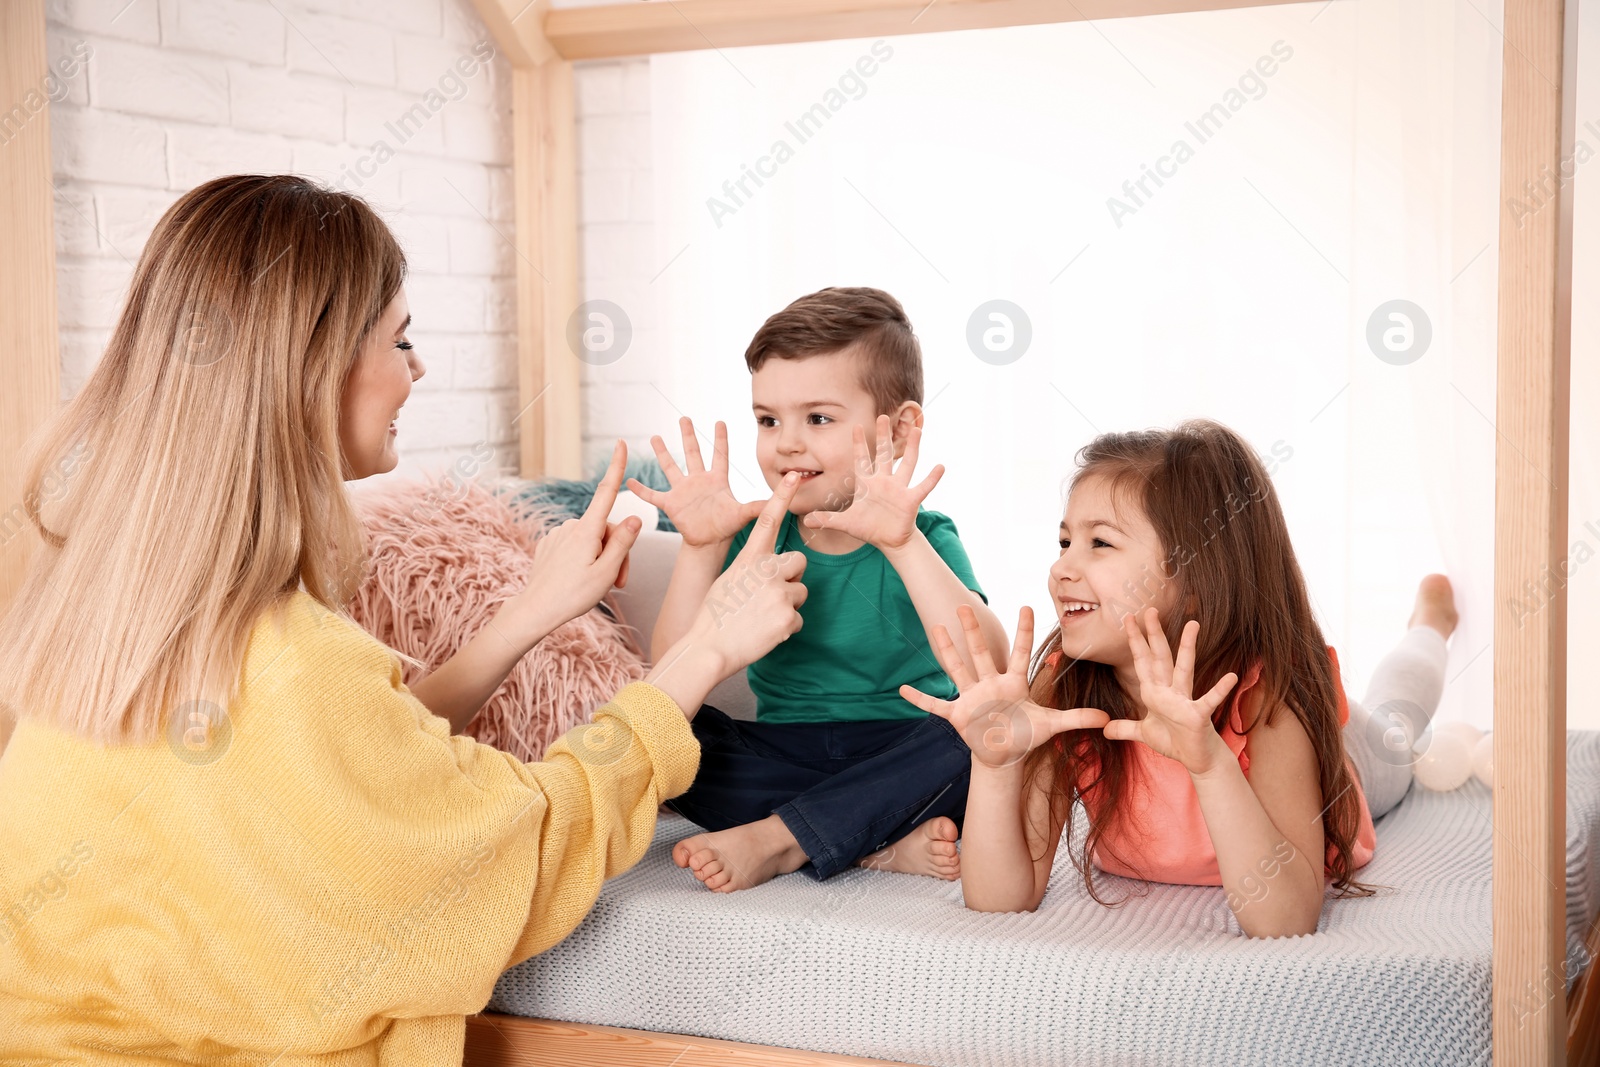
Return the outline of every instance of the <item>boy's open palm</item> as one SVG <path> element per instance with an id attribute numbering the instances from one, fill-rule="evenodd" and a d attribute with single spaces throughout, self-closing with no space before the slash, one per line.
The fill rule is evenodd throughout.
<path id="1" fill-rule="evenodd" d="M 680 421 L 686 470 L 679 470 L 660 436 L 651 437 L 651 445 L 670 487 L 665 492 L 649 488 L 635 479 L 628 479 L 627 487 L 641 498 L 663 510 L 682 536 L 685 546 L 696 547 L 712 545 L 729 540 L 747 524 L 759 516 L 766 501 L 741 503 L 732 495 L 728 478 L 729 461 L 726 425 L 719 420 L 715 425 L 713 459 L 711 467 L 707 469 L 690 419 L 684 416 Z"/>
<path id="2" fill-rule="evenodd" d="M 1237 674 L 1230 672 L 1199 698 L 1191 698 L 1198 623 L 1192 619 L 1184 626 L 1176 663 L 1159 620 L 1159 613 L 1152 607 L 1143 612 L 1144 631 L 1133 613 L 1124 616 L 1123 623 L 1131 647 L 1140 684 L 1140 699 L 1146 710 L 1145 718 L 1112 720 L 1103 730 L 1108 738 L 1141 741 L 1160 754 L 1181 762 L 1191 773 L 1202 774 L 1213 770 L 1220 759 L 1233 759 L 1213 724 L 1212 715 L 1238 681 Z"/>
<path id="3" fill-rule="evenodd" d="M 966 645 L 975 666 L 976 676 L 957 652 L 947 630 L 942 625 L 934 628 L 935 652 L 942 667 L 958 687 L 959 695 L 955 701 L 945 701 L 903 684 L 899 694 L 918 707 L 951 722 L 980 763 L 995 769 L 1013 765 L 1052 737 L 1067 730 L 1105 727 L 1110 717 L 1101 709 L 1050 709 L 1030 701 L 1027 673 L 1033 634 L 1032 610 L 1024 606 L 1019 613 L 1018 629 L 1006 672 L 997 672 L 973 610 L 965 605 L 958 608 Z"/>
<path id="4" fill-rule="evenodd" d="M 918 458 L 921 429 L 914 426 L 908 437 L 904 456 L 895 468 L 890 418 L 881 414 L 877 421 L 876 457 L 869 456 L 864 429 L 858 425 L 853 430 L 855 472 L 852 501 L 844 511 L 821 510 L 808 513 L 802 521 L 810 529 L 833 529 L 882 549 L 898 548 L 908 542 L 915 531 L 918 508 L 943 476 L 943 465 L 936 466 L 922 482 L 914 487 L 909 484 Z"/>

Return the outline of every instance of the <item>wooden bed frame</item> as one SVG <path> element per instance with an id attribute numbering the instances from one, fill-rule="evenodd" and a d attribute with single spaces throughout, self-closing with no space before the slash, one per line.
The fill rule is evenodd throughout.
<path id="1" fill-rule="evenodd" d="M 513 67 L 514 162 L 520 391 L 524 404 L 548 389 L 539 417 L 522 422 L 522 474 L 579 474 L 579 362 L 563 354 L 565 320 L 579 296 L 573 61 L 706 48 L 905 34 L 1260 6 L 1287 0 L 661 0 L 553 10 L 545 0 L 472 0 Z M 1586 973 L 1563 1012 L 1555 1009 L 1565 977 L 1566 594 L 1561 582 L 1546 608 L 1520 625 L 1510 606 L 1496 611 L 1494 682 L 1493 1045 L 1496 1067 L 1592 1062 L 1600 993 Z M 1571 185 L 1558 192 L 1560 209 L 1500 227 L 1496 427 L 1495 604 L 1514 604 L 1524 583 L 1562 574 L 1566 555 L 1572 242 Z M 20 491 L 22 444 L 58 408 L 59 386 L 48 108 L 26 119 L 0 150 L 0 342 L 5 353 L 6 382 L 0 403 L 0 607 L 15 594 L 34 536 L 4 526 Z M 1509 196 L 1573 156 L 1577 42 L 1575 0 L 1505 0 L 1501 188 Z M 467 1064 L 860 1064 L 872 1061 L 699 1039 L 484 1014 L 469 1020 Z M 41 84 L 46 70 L 45 0 L 10 0 L 0 5 L 0 101 L 9 107 Z M 0 746 L 7 729 L 0 711 Z"/>

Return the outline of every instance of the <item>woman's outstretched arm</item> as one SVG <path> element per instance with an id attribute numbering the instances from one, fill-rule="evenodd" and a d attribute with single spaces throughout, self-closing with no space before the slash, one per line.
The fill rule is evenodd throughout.
<path id="1" fill-rule="evenodd" d="M 539 540 L 525 588 L 507 600 L 490 620 L 450 659 L 409 688 L 432 713 L 450 721 L 452 733 L 460 733 L 524 655 L 558 626 L 592 609 L 611 588 L 626 583 L 628 553 L 643 526 L 636 516 L 615 524 L 606 521 L 621 487 L 626 461 L 626 444 L 618 440 L 609 466 L 584 514 L 552 528 Z"/>
<path id="2" fill-rule="evenodd" d="M 452 735 L 462 733 L 524 655 L 567 619 L 550 620 L 525 630 L 508 625 L 499 612 L 445 663 L 410 686 L 412 693 L 434 714 L 449 721 Z"/>
<path id="3" fill-rule="evenodd" d="M 625 465 L 625 450 L 620 440 L 611 466 L 585 515 L 554 528 L 540 541 L 527 587 L 513 598 L 447 663 L 409 688 L 435 714 L 450 721 L 453 734 L 461 732 L 522 656 L 555 628 L 593 607 L 613 584 L 620 586 L 626 581 L 627 555 L 642 526 L 633 516 L 618 524 L 606 523 Z M 791 475 L 767 501 L 741 553 L 712 586 L 684 635 L 667 650 L 645 679 L 671 696 L 690 719 L 716 683 L 769 651 L 783 635 L 799 628 L 795 610 L 804 598 L 802 553 L 774 554 L 777 531 L 798 483 Z"/>

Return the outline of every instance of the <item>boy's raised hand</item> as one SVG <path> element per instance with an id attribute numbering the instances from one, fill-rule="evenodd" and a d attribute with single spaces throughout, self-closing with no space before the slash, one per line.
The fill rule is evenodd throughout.
<path id="1" fill-rule="evenodd" d="M 660 436 L 652 437 L 651 444 L 670 489 L 664 492 L 652 489 L 630 477 L 626 486 L 641 498 L 663 510 L 682 536 L 685 546 L 697 547 L 717 544 L 731 539 L 746 524 L 759 516 L 766 501 L 741 503 L 732 495 L 728 479 L 729 460 L 726 426 L 721 420 L 715 423 L 713 461 L 709 470 L 705 466 L 691 419 L 682 416 L 680 422 L 686 470 L 679 470 Z"/>
<path id="2" fill-rule="evenodd" d="M 803 520 L 805 526 L 814 529 L 834 529 L 884 550 L 899 548 L 915 534 L 917 509 L 942 478 L 944 467 L 937 464 L 926 478 L 914 488 L 909 484 L 918 458 L 921 434 L 921 427 L 913 427 L 909 433 L 904 456 L 895 468 L 890 418 L 887 414 L 879 416 L 876 425 L 876 457 L 869 456 L 863 427 L 853 428 L 856 467 L 853 496 L 847 508 L 841 511 L 821 510 L 808 513 Z"/>
<path id="3" fill-rule="evenodd" d="M 1110 717 L 1100 709 L 1051 709 L 1030 701 L 1027 674 L 1033 635 L 1032 609 L 1025 606 L 1019 612 L 1018 629 L 1006 672 L 997 672 L 973 610 L 965 604 L 958 608 L 966 645 L 976 669 L 975 675 L 958 654 L 948 632 L 942 625 L 934 628 L 934 649 L 941 665 L 960 691 L 956 701 L 945 701 L 903 684 L 900 695 L 921 709 L 946 719 L 953 725 L 981 764 L 998 769 L 1019 763 L 1029 752 L 1066 730 L 1105 727 Z"/>
<path id="4" fill-rule="evenodd" d="M 1140 699 L 1146 710 L 1145 718 L 1112 720 L 1103 729 L 1108 738 L 1141 741 L 1163 756 L 1178 760 L 1193 774 L 1204 774 L 1216 768 L 1218 761 L 1235 759 L 1213 725 L 1212 715 L 1238 681 L 1237 673 L 1228 673 L 1200 698 L 1191 698 L 1199 623 L 1191 619 L 1184 627 L 1175 663 L 1156 608 L 1152 607 L 1142 612 L 1143 632 L 1133 611 L 1123 617 L 1140 684 Z"/>

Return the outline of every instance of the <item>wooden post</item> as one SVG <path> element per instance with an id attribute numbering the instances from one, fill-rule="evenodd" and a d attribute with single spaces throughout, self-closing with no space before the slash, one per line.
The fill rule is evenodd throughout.
<path id="1" fill-rule="evenodd" d="M 533 404 L 523 416 L 522 453 L 523 476 L 581 477 L 581 363 L 567 342 L 567 322 L 579 303 L 576 138 L 573 68 L 570 62 L 554 59 L 535 67 L 515 70 L 514 140 L 518 171 L 516 176 L 517 232 L 528 234 L 528 246 L 519 258 L 519 319 L 527 308 L 527 325 L 518 327 L 523 405 Z"/>
<path id="2" fill-rule="evenodd" d="M 1500 227 L 1496 488 L 1494 729 L 1493 1032 L 1495 1067 L 1562 1065 L 1565 1057 L 1566 560 L 1572 239 L 1572 167 L 1574 136 L 1577 3 L 1558 0 L 1506 0 L 1503 53 L 1502 204 L 1528 200 L 1530 187 L 1555 204 L 1517 219 L 1503 206 Z"/>
<path id="3" fill-rule="evenodd" d="M 48 101 L 44 0 L 8 0 L 0 5 L 0 233 L 5 235 L 0 245 L 0 351 L 4 352 L 5 381 L 0 390 L 0 611 L 4 611 L 20 587 L 30 555 L 39 544 L 22 508 L 22 478 L 28 440 L 57 410 L 60 389 L 55 278 L 55 250 Z M 4 748 L 13 727 L 4 709 L 0 709 L 0 751 Z"/>
<path id="4" fill-rule="evenodd" d="M 45 78 L 47 73 L 44 0 L 20 0 L 0 5 L 0 232 L 6 235 L 0 254 L 0 344 L 5 354 L 5 385 L 0 390 L 0 608 L 6 604 L 18 589 L 37 538 L 22 513 L 21 482 L 25 442 L 57 409 L 60 389 L 55 282 L 55 254 L 49 123 Z"/>
<path id="5" fill-rule="evenodd" d="M 516 245 L 520 476 L 581 477 L 581 364 L 566 342 L 566 322 L 577 306 L 579 294 L 575 108 L 572 65 L 553 51 L 541 31 L 546 3 L 525 4 L 518 0 L 473 0 L 513 70 L 512 102 Z"/>

